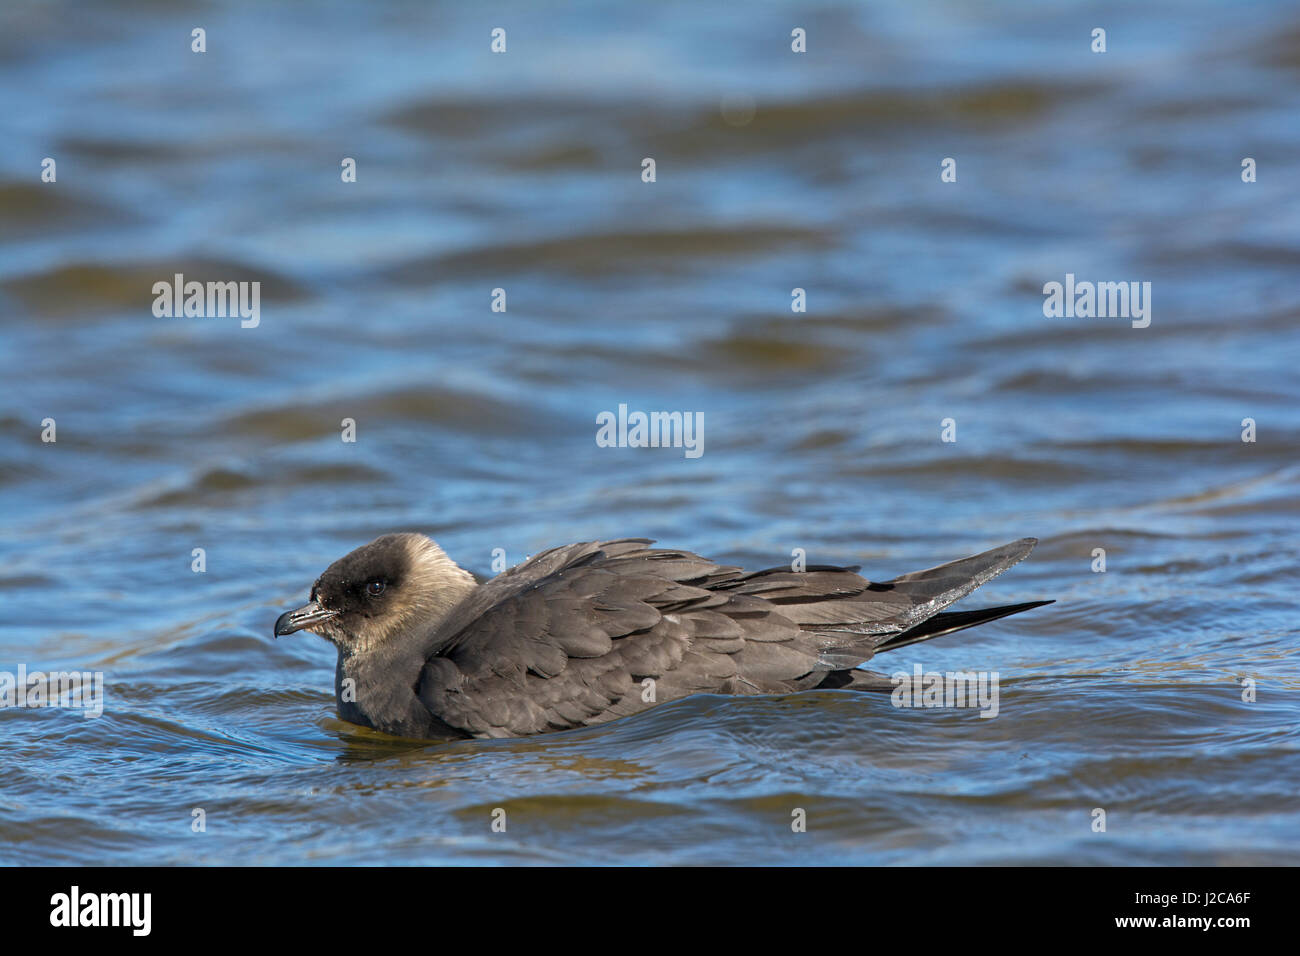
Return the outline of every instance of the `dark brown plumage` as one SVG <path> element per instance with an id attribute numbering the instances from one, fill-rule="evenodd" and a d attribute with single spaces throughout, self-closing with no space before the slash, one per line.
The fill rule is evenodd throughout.
<path id="1" fill-rule="evenodd" d="M 339 653 L 336 683 L 340 717 L 400 736 L 424 738 L 521 736 L 596 724 L 696 693 L 747 694 L 787 693 L 820 687 L 879 689 L 882 677 L 854 669 L 877 653 L 952 632 L 1048 602 L 943 614 L 944 608 L 1024 558 L 1037 542 L 1028 538 L 952 563 L 879 583 L 868 582 L 852 568 L 813 566 L 804 571 L 776 568 L 749 573 L 682 551 L 653 548 L 647 538 L 581 543 L 551 549 L 480 585 L 427 538 L 414 534 L 385 535 L 334 563 L 316 582 L 310 604 L 279 617 L 276 635 L 308 628 L 333 641 Z"/>

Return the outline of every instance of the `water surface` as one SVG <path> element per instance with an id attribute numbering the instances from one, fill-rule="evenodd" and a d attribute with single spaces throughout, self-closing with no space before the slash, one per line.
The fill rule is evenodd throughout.
<path id="1" fill-rule="evenodd" d="M 1295 625 L 1300 377 L 1300 12 L 1288 3 L 963 3 L 563 5 L 200 3 L 17 3 L 0 9 L 0 669 L 103 671 L 108 694 L 101 718 L 61 709 L 0 709 L 0 861 L 75 863 L 1294 863 L 1300 860 L 1300 734 Z M 830 691 L 783 699 L 698 697 L 598 728 L 535 739 L 426 746 L 367 732 L 334 717 L 332 649 L 309 634 L 272 641 L 271 625 L 332 559 L 382 532 L 424 530 L 475 573 L 570 540 L 640 534 L 743 566 L 847 562 L 879 580 L 1033 534 L 1043 541 L 1031 559 L 980 592 L 991 603 L 1055 597 L 1056 605 L 880 659 L 879 668 L 998 671 L 1001 714 L 892 709 L 887 698 Z M 261 321 L 155 318 L 150 287 L 178 272 L 195 279 L 261 281 Z M 1042 286 L 1065 277 L 1152 282 L 1152 320 L 1044 318 Z M 703 412 L 706 450 L 597 448 L 595 415 L 618 407 Z M 489 52 L 492 27 L 508 28 L 508 53 Z M 1108 29 L 1108 53 L 1088 50 L 1093 26 Z M 808 53 L 789 52 L 792 27 L 808 30 Z M 206 28 L 208 53 L 189 52 L 193 26 Z M 57 158 L 58 183 L 39 182 L 45 156 Z M 957 158 L 958 182 L 940 182 L 942 158 Z M 342 158 L 358 160 L 357 183 L 340 182 Z M 1240 181 L 1242 157 L 1258 161 L 1258 182 Z M 656 158 L 657 182 L 640 181 L 642 158 Z M 808 312 L 790 312 L 793 288 L 806 289 Z M 507 290 L 508 312 L 490 311 L 492 289 Z M 57 421 L 57 443 L 39 440 L 44 418 Z M 807 833 L 791 833 L 793 809 L 807 811 Z M 1107 833 L 1092 832 L 1093 808 L 1107 810 Z"/>

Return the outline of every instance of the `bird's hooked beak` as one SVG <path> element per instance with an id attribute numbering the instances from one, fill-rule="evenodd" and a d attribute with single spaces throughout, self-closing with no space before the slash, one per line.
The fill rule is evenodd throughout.
<path id="1" fill-rule="evenodd" d="M 279 637 L 303 630 L 330 619 L 337 615 L 337 611 L 325 609 L 317 601 L 313 600 L 303 606 L 287 612 L 278 617 L 274 626 L 274 636 Z"/>

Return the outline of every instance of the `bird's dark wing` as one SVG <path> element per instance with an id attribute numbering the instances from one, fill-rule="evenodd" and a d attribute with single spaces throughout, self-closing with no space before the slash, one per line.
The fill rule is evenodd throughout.
<path id="1" fill-rule="evenodd" d="M 714 592 L 711 587 L 740 573 L 687 552 L 649 548 L 645 538 L 573 545 L 545 552 L 484 584 L 432 634 L 418 690 L 421 701 L 443 720 L 478 736 L 510 736 L 570 728 L 634 713 L 657 703 L 701 692 L 761 692 L 807 674 L 816 667 L 816 656 L 795 646 L 801 630 L 760 599 Z M 752 644 L 745 658 L 749 684 L 738 684 L 738 654 Z"/>
<path id="2" fill-rule="evenodd" d="M 574 544 L 542 553 L 480 586 L 428 636 L 417 690 L 421 701 L 442 720 L 477 736 L 514 736 L 577 727 L 631 714 L 658 703 L 698 693 L 782 693 L 816 686 L 830 670 L 853 666 L 870 658 L 876 645 L 938 611 L 1026 555 L 1033 542 L 1020 542 L 971 558 L 876 585 L 843 568 L 777 569 L 746 574 L 687 552 L 652 548 L 646 538 Z"/>

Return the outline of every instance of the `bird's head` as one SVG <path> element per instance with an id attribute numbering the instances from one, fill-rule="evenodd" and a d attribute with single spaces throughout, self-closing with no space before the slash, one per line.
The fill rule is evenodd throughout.
<path id="1" fill-rule="evenodd" d="M 275 622 L 274 633 L 277 637 L 307 629 L 330 640 L 344 653 L 366 652 L 408 634 L 423 632 L 436 623 L 477 585 L 473 577 L 454 563 L 433 540 L 423 535 L 411 533 L 386 534 L 342 557 L 329 566 L 313 585 L 308 604 L 282 614 Z"/>

